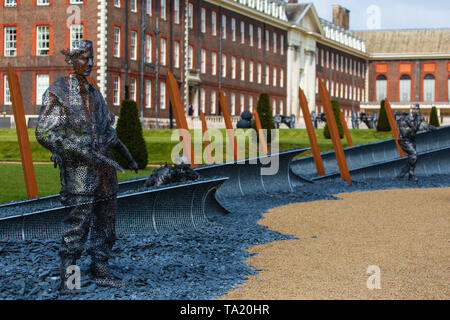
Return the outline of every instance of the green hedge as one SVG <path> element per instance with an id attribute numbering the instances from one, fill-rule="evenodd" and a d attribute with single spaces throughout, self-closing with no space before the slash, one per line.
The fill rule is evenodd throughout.
<path id="1" fill-rule="evenodd" d="M 382 100 L 381 102 L 379 116 L 377 125 L 376 130 L 379 132 L 384 132 L 391 131 L 391 128 L 388 120 L 387 115 L 385 108 L 385 100 Z"/>
<path id="2" fill-rule="evenodd" d="M 432 125 L 436 127 L 439 127 L 440 125 L 439 119 L 437 111 L 437 109 L 434 105 L 431 110 L 430 117 L 430 125 Z"/>
<path id="3" fill-rule="evenodd" d="M 261 124 L 262 129 L 266 129 L 267 131 L 267 136 L 266 138 L 268 143 L 272 142 L 271 129 L 275 129 L 275 126 L 273 117 L 272 108 L 270 104 L 270 98 L 269 94 L 265 93 L 261 93 L 258 100 L 257 107 L 257 112 L 259 116 Z"/>
<path id="4" fill-rule="evenodd" d="M 145 141 L 143 135 L 141 123 L 139 118 L 137 105 L 135 101 L 131 100 L 124 100 L 122 103 L 116 129 L 119 139 L 125 144 L 138 165 L 139 169 L 143 169 L 146 168 L 148 161 L 148 154 Z M 114 150 L 113 152 L 116 160 L 124 168 L 129 168 L 129 163 L 124 157 Z"/>
<path id="5" fill-rule="evenodd" d="M 344 134 L 344 130 L 341 122 L 340 115 L 340 111 L 339 102 L 336 100 L 331 100 L 331 103 L 334 115 L 338 129 L 339 135 L 341 139 L 343 138 Z M 324 128 L 323 134 L 325 139 L 331 139 L 331 136 L 329 131 L 328 124 L 326 124 Z"/>

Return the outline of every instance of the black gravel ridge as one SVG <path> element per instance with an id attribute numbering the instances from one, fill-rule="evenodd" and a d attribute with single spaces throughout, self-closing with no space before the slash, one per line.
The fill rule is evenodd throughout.
<path id="1" fill-rule="evenodd" d="M 245 259 L 252 255 L 245 250 L 251 246 L 295 237 L 275 232 L 257 223 L 268 209 L 291 203 L 329 199 L 337 199 L 333 194 L 366 190 L 413 188 L 448 187 L 450 183 L 450 175 L 439 175 L 420 178 L 419 183 L 395 179 L 356 181 L 348 183 L 338 179 L 325 181 L 295 188 L 294 193 L 260 194 L 231 199 L 226 197 L 217 199 L 231 213 L 225 216 L 216 217 L 207 224 L 195 230 L 177 230 L 168 234 L 154 234 L 143 237 L 132 235 L 119 238 L 113 250 L 111 264 L 113 273 L 129 281 L 128 286 L 118 289 L 98 287 L 92 280 L 89 270 L 90 258 L 84 254 L 78 263 L 81 269 L 81 280 L 82 288 L 70 294 L 60 294 L 57 288 L 59 284 L 59 260 L 57 254 L 60 240 L 34 241 L 0 241 L 0 299 L 148 299 L 156 300 L 175 299 L 214 299 L 243 283 L 248 276 L 257 273 L 258 269 L 245 263 Z"/>

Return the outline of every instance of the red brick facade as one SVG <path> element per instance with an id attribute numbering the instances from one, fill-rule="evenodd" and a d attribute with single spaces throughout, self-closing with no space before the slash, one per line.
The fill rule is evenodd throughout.
<path id="1" fill-rule="evenodd" d="M 448 86 L 450 75 L 450 60 L 446 59 L 415 59 L 413 60 L 393 60 L 371 61 L 369 64 L 369 101 L 377 101 L 377 88 L 376 81 L 379 76 L 384 76 L 387 80 L 387 98 L 392 102 L 443 102 L 449 101 Z M 411 92 L 409 100 L 400 99 L 400 78 L 405 75 L 411 79 Z M 427 75 L 431 75 L 435 78 L 434 95 L 433 101 L 428 101 L 424 95 L 424 80 Z"/>
<path id="2" fill-rule="evenodd" d="M 317 43 L 316 60 L 316 77 L 323 80 L 327 88 L 330 93 L 331 99 L 337 99 L 341 108 L 347 117 L 351 114 L 352 109 L 359 112 L 360 102 L 365 100 L 366 60 L 359 57 L 336 49 L 321 43 Z M 321 100 L 316 88 L 316 104 L 317 108 L 316 112 L 323 112 Z"/>
<path id="3" fill-rule="evenodd" d="M 218 114 L 218 107 L 211 107 L 212 92 L 221 88 L 225 91 L 230 109 L 232 105 L 231 96 L 235 97 L 235 108 L 231 114 L 240 114 L 241 109 L 248 109 L 251 102 L 255 108 L 260 92 L 268 92 L 276 104 L 277 112 L 286 113 L 287 32 L 265 23 L 247 17 L 204 1 L 190 1 L 193 11 L 193 28 L 189 30 L 189 45 L 193 47 L 193 69 L 190 73 L 191 103 L 196 107 L 204 107 L 207 114 Z M 131 12 L 131 1 L 121 0 L 120 7 L 116 7 L 113 1 L 108 1 L 107 12 L 107 33 L 106 100 L 111 109 L 118 115 L 120 106 L 114 103 L 114 77 L 120 76 L 120 100 L 125 98 L 125 87 L 136 81 L 134 90 L 137 102 L 140 103 L 141 88 L 144 88 L 143 96 L 144 102 L 143 113 L 144 117 L 155 117 L 158 101 L 161 94 L 156 86 L 156 80 L 164 86 L 167 69 L 171 69 L 180 83 L 184 82 L 184 28 L 185 14 L 184 1 L 166 0 L 165 16 L 162 17 L 161 1 L 151 1 L 153 7 L 149 10 L 140 6 L 141 1 L 137 1 L 137 12 Z M 37 6 L 35 2 L 24 2 L 13 8 L 1 8 L 4 18 L 0 23 L 0 48 L 4 48 L 3 27 L 13 24 L 17 27 L 17 57 L 7 57 L 0 51 L 0 75 L 5 74 L 7 64 L 11 63 L 20 73 L 20 78 L 26 115 L 38 115 L 40 106 L 36 104 L 36 74 L 47 73 L 51 81 L 68 74 L 71 69 L 65 62 L 60 50 L 70 45 L 70 32 L 66 25 L 68 1 L 52 1 L 46 6 Z M 98 49 L 98 1 L 86 0 L 79 5 L 81 20 L 75 22 L 83 25 L 83 38 L 93 40 L 96 54 Z M 41 25 L 48 25 L 50 30 L 50 48 L 48 56 L 36 56 L 36 28 Z M 151 59 L 144 64 L 144 84 L 140 83 L 141 59 L 146 59 L 147 35 L 151 36 Z M 11 106 L 4 105 L 4 76 L 0 80 L 0 109 L 11 115 Z M 114 56 L 115 28 L 120 29 L 120 42 L 119 57 Z M 161 47 L 165 43 L 165 65 L 156 66 L 156 47 L 160 48 L 158 57 L 161 64 Z M 131 59 L 131 42 L 132 32 L 136 32 L 136 60 Z M 169 105 L 166 100 L 165 109 L 158 109 L 158 118 L 169 118 Z M 145 9 L 145 42 L 141 40 L 142 10 Z M 147 106 L 145 101 L 147 96 L 147 80 L 151 80 L 151 103 Z M 222 55 L 226 55 L 226 76 L 222 76 L 221 71 Z M 222 39 L 222 16 L 226 17 L 226 38 Z M 236 59 L 236 78 L 232 79 L 232 56 Z M 265 50 L 265 30 L 269 30 L 269 51 Z M 216 16 L 216 36 L 212 31 L 212 21 L 213 11 Z M 178 46 L 179 68 L 174 63 L 176 42 Z M 213 51 L 216 55 L 216 75 L 213 74 L 212 61 Z M 261 63 L 262 81 L 257 83 L 258 63 Z M 265 84 L 265 65 L 269 66 L 269 85 Z M 258 28 L 261 28 L 262 47 L 258 48 Z M 202 49 L 206 66 L 201 73 Z M 244 43 L 241 43 L 241 21 L 244 29 Z M 250 28 L 253 28 L 253 46 L 250 46 Z M 97 67 L 92 72 L 91 77 L 97 80 Z M 199 82 L 192 81 L 192 75 L 201 78 Z M 241 80 L 241 61 L 245 69 Z M 179 9 L 175 10 L 174 6 L 178 1 Z M 236 35 L 234 40 L 232 26 Z M 144 57 L 141 49 L 144 45 Z M 253 82 L 249 77 L 253 73 Z M 248 70 L 252 64 L 253 71 Z M 219 100 L 216 94 L 216 105 Z M 278 40 L 273 40 L 274 34 Z M 178 11 L 179 19 L 175 16 Z"/>

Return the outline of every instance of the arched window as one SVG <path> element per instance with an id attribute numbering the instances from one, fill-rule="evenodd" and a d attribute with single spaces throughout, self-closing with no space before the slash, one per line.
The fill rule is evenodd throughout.
<path id="1" fill-rule="evenodd" d="M 403 102 L 409 102 L 411 99 L 411 79 L 409 75 L 402 75 L 400 79 L 400 86 L 399 91 L 400 89 L 400 101 Z"/>
<path id="2" fill-rule="evenodd" d="M 435 77 L 431 74 L 427 74 L 424 79 L 423 90 L 423 98 L 425 102 L 431 102 L 435 101 Z"/>
<path id="3" fill-rule="evenodd" d="M 380 101 L 386 98 L 387 96 L 387 80 L 386 76 L 382 75 L 379 75 L 376 79 L 376 100 L 379 101 Z"/>

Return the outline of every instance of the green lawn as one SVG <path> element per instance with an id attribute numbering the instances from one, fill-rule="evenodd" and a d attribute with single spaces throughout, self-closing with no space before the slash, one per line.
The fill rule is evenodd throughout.
<path id="1" fill-rule="evenodd" d="M 16 200 L 24 199 L 27 197 L 25 185 L 22 168 L 20 164 L 10 164 L 0 163 L 0 179 L 3 183 L 0 183 L 0 203 Z M 52 164 L 34 164 L 39 193 L 39 196 L 44 196 L 59 193 L 61 186 L 59 180 L 59 168 L 54 168 Z M 125 180 L 137 176 L 148 176 L 153 171 L 154 167 L 149 167 L 144 170 L 139 170 L 138 175 L 133 171 L 128 170 L 124 173 L 118 172 L 118 180 Z"/>
<path id="2" fill-rule="evenodd" d="M 178 142 L 175 140 L 171 142 L 171 137 L 174 130 L 144 130 L 144 138 L 147 144 L 147 148 L 149 156 L 149 164 L 162 164 L 170 161 L 171 150 Z M 0 129 L 0 161 L 20 161 L 20 154 L 17 142 L 16 130 L 12 129 Z M 295 147 L 309 147 L 309 142 L 308 137 L 305 129 L 280 129 L 280 150 L 283 150 Z M 350 130 L 354 144 L 360 144 L 378 140 L 392 138 L 391 132 L 377 132 L 374 130 Z M 50 156 L 50 152 L 44 148 L 37 142 L 34 134 L 34 130 L 28 130 L 30 141 L 30 145 L 34 161 L 49 161 Z M 317 129 L 316 134 L 321 152 L 332 148 L 332 144 L 331 140 L 323 139 L 323 129 Z M 342 139 L 343 145 L 347 146 L 346 140 Z M 223 137 L 225 137 L 225 131 L 221 130 Z M 201 135 L 200 131 L 196 131 Z M 303 156 L 309 154 L 305 153 Z"/>
<path id="3" fill-rule="evenodd" d="M 22 170 L 20 164 L 5 163 L 0 163 L 0 203 L 15 200 L 26 198 L 26 194 Z M 172 142 L 171 137 L 174 130 L 144 130 L 144 138 L 147 143 L 150 164 L 162 164 L 166 162 L 171 163 L 170 157 L 172 148 L 178 143 L 176 140 Z M 53 164 L 36 164 L 35 168 L 39 191 L 39 195 L 43 196 L 58 193 L 60 188 L 59 175 L 59 170 L 53 168 Z M 12 129 L 0 129 L 0 161 L 20 161 L 20 154 L 17 142 L 16 130 Z M 280 150 L 298 147 L 309 147 L 309 140 L 305 129 L 280 129 Z M 391 132 L 377 132 L 374 130 L 350 130 L 354 144 L 360 144 L 378 140 L 392 138 Z M 34 135 L 34 130 L 29 130 L 30 142 L 33 160 L 39 162 L 44 162 L 49 161 L 50 153 L 37 142 Z M 321 151 L 332 149 L 332 141 L 323 138 L 323 130 L 319 129 L 316 134 Z M 127 179 L 136 175 L 134 172 L 128 171 L 124 174 L 118 173 L 119 180 Z M 138 176 L 142 176 L 149 175 L 153 169 L 149 167 L 145 171 L 140 170 Z M 310 154 L 309 151 L 302 154 L 301 157 Z M 347 146 L 346 140 L 342 139 L 343 145 Z M 221 130 L 222 136 L 225 137 L 225 131 Z"/>

